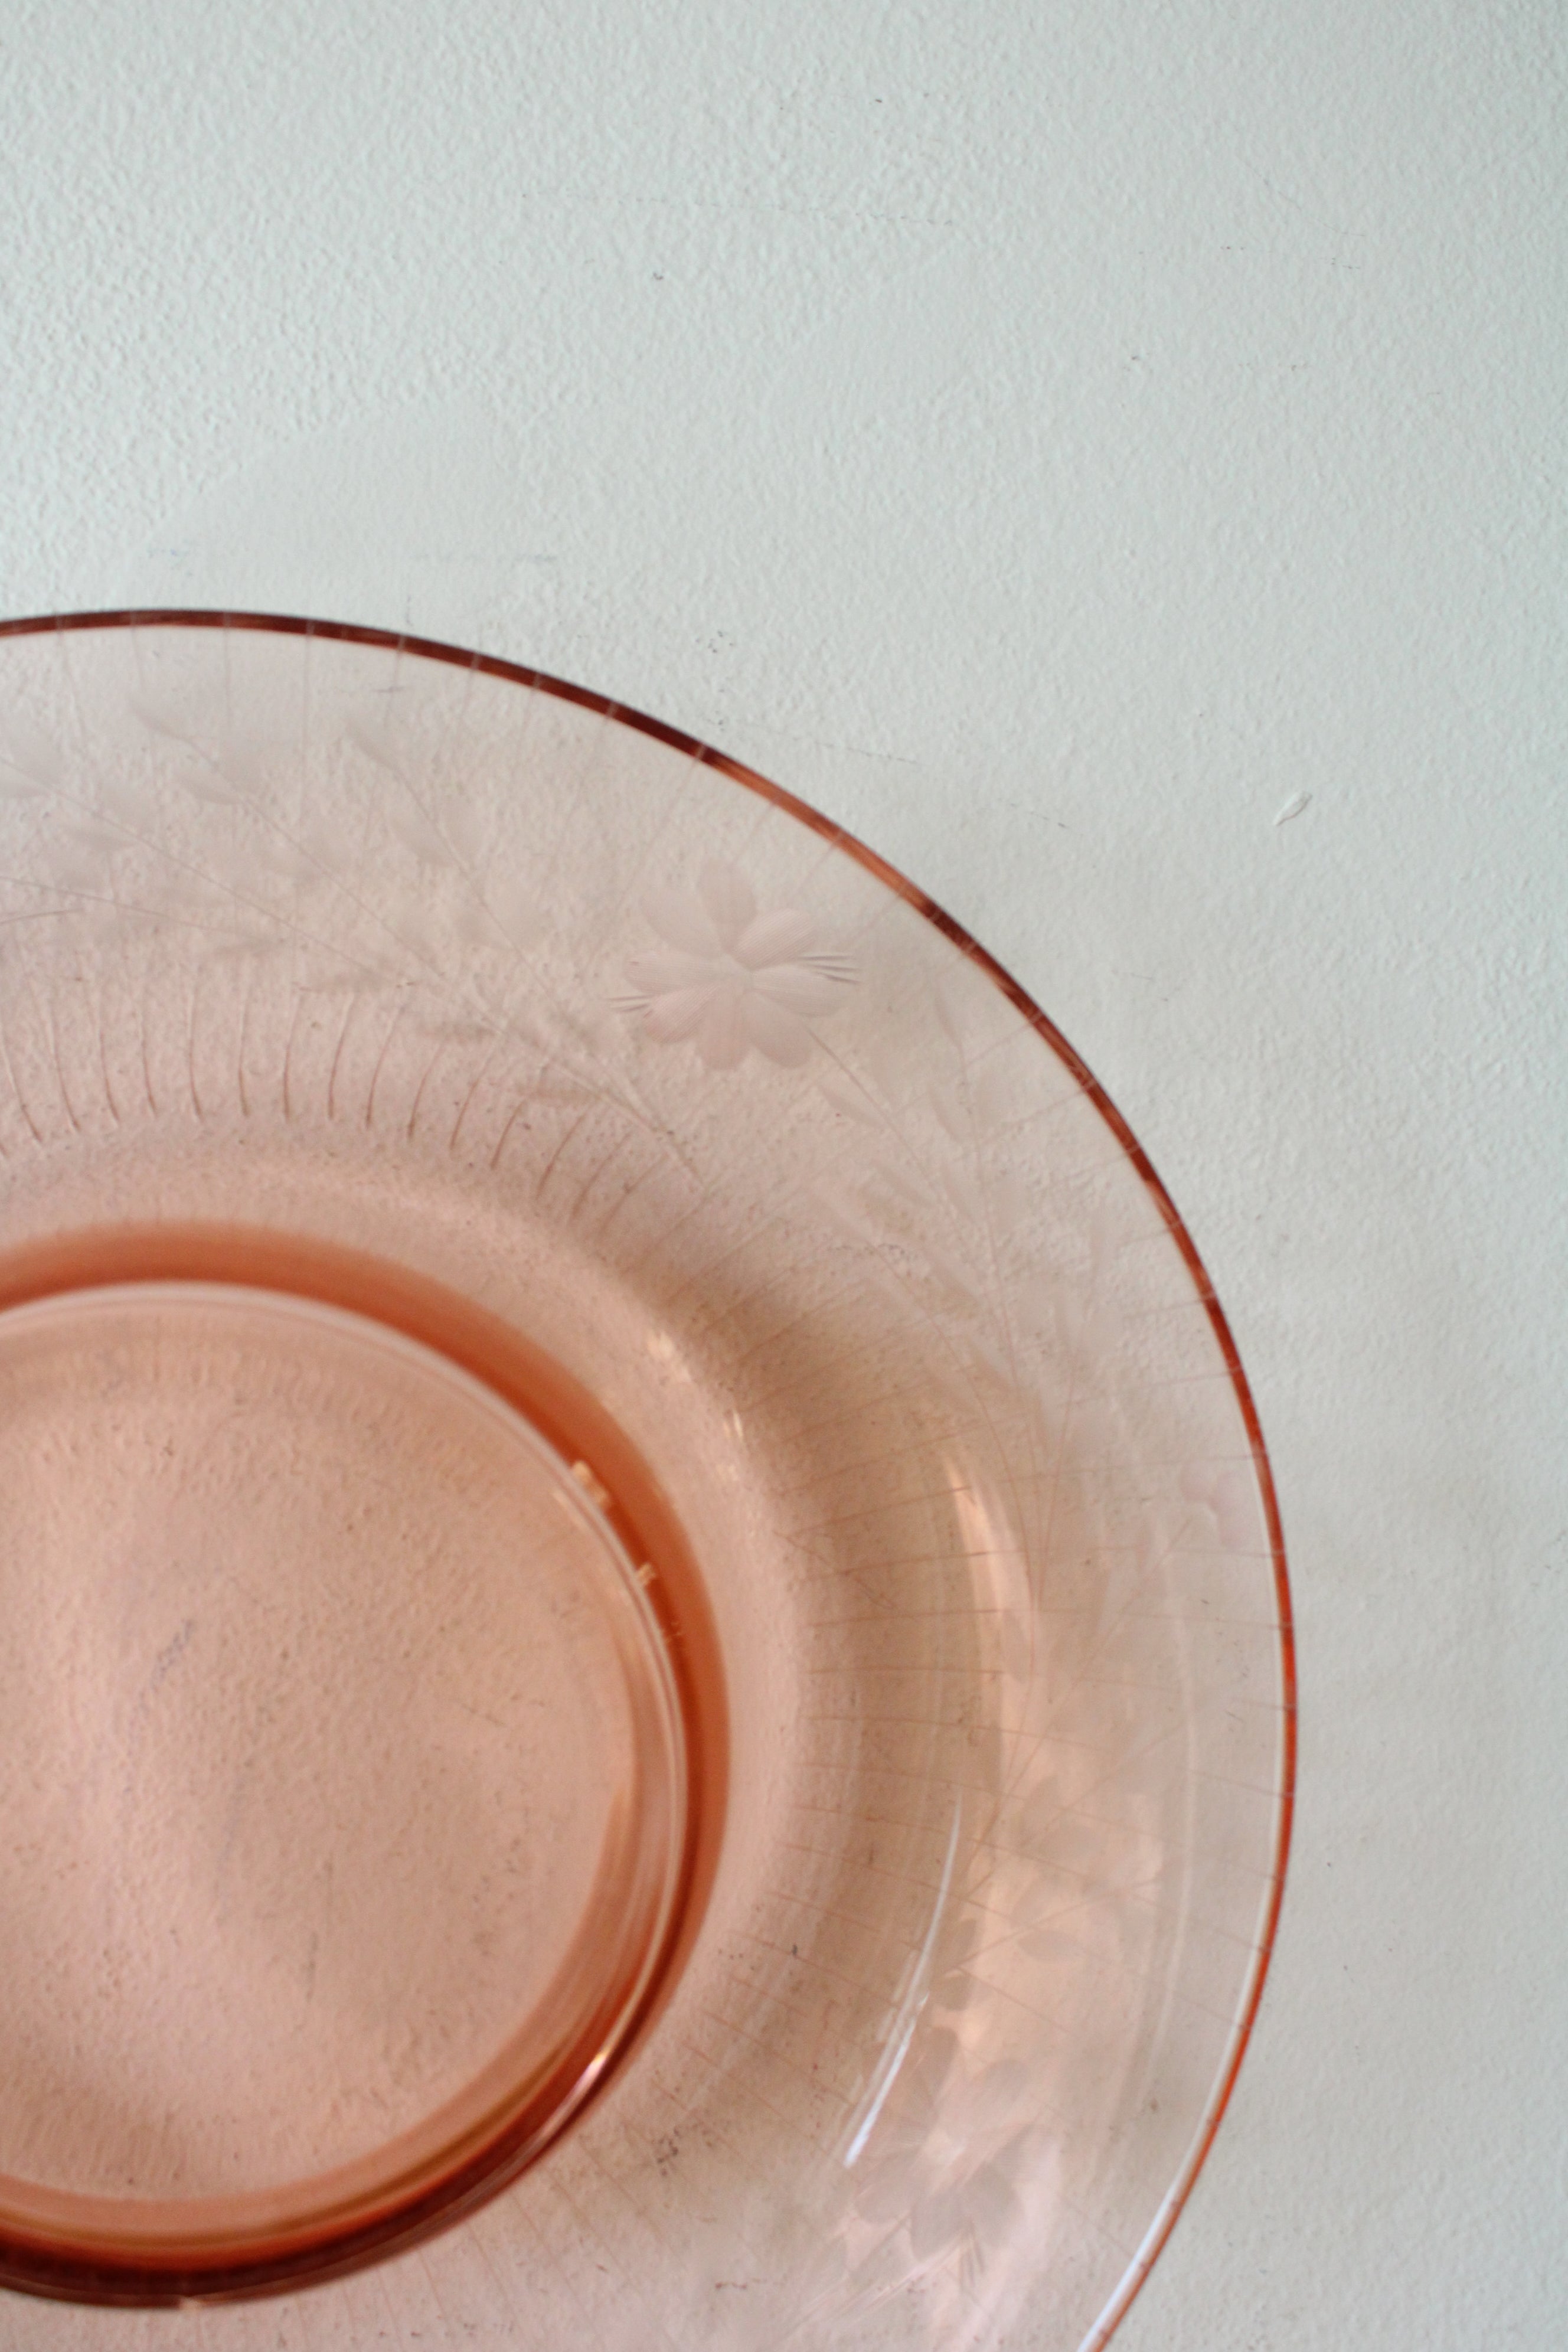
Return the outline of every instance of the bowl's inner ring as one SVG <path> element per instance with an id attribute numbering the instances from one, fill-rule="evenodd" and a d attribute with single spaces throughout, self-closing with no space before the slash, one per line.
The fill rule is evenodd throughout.
<path id="1" fill-rule="evenodd" d="M 345 2245 L 544 2145 L 624 2045 L 669 1958 L 692 1874 L 689 1693 L 672 1659 L 672 1597 L 601 1473 L 548 1441 L 517 1393 L 468 1370 L 479 1318 L 442 1333 L 390 1291 L 384 1317 L 364 1261 L 284 1258 L 163 1235 L 156 1252 L 89 1243 L 68 1288 L 15 1278 L 0 1317 L 0 1699 L 8 1730 L 0 1747 L 0 2234 L 52 2264 L 150 2270 L 186 2293 L 222 2287 L 226 2265 L 334 2266 Z"/>

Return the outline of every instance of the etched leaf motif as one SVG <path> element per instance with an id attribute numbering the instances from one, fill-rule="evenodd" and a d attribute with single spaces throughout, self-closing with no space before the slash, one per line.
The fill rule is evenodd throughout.
<path id="1" fill-rule="evenodd" d="M 145 794 L 115 776 L 107 776 L 100 782 L 98 789 L 99 806 L 103 814 L 132 832 L 144 830 L 154 814 Z"/>
<path id="2" fill-rule="evenodd" d="M 833 1072 L 819 1081 L 819 1091 L 833 1108 L 861 1125 L 879 1129 L 885 1123 L 885 1118 L 866 1087 L 842 1072 Z"/>
<path id="3" fill-rule="evenodd" d="M 10 797 L 34 797 L 58 788 L 63 773 L 63 762 L 55 743 L 29 718 L 12 710 L 0 719 L 0 792 Z"/>
<path id="4" fill-rule="evenodd" d="M 1241 1550 L 1260 1541 L 1255 1489 L 1246 1468 L 1235 1465 L 1191 1465 L 1184 1471 L 1181 1483 L 1183 1495 L 1211 1515 L 1219 1545 L 1226 1549 Z"/>
<path id="5" fill-rule="evenodd" d="M 389 827 L 422 863 L 440 867 L 450 867 L 457 862 L 453 852 L 419 804 L 411 799 L 405 807 L 389 806 L 386 814 Z"/>
<path id="6" fill-rule="evenodd" d="M 479 823 L 475 812 L 463 802 L 454 802 L 441 809 L 441 821 L 444 836 L 460 861 L 468 867 L 476 866 L 480 861 L 483 852 L 483 841 Z"/>
<path id="7" fill-rule="evenodd" d="M 661 890 L 645 899 L 643 913 L 666 947 L 633 956 L 625 967 L 635 993 L 621 1001 L 623 1008 L 638 1017 L 646 1034 L 659 1044 L 692 1043 L 710 1069 L 733 1069 L 753 1049 L 781 1066 L 799 1066 L 808 1059 L 816 1041 L 811 1024 L 836 1012 L 857 977 L 851 964 L 830 950 L 808 914 L 788 908 L 759 912 L 754 890 L 737 868 L 722 861 L 709 860 L 693 892 Z"/>
<path id="8" fill-rule="evenodd" d="M 521 882 L 505 879 L 487 885 L 484 898 L 484 910 L 510 943 L 524 952 L 536 946 L 545 929 L 537 907 Z"/>
<path id="9" fill-rule="evenodd" d="M 198 802 L 224 807 L 239 805 L 247 795 L 250 786 L 243 784 L 229 766 L 209 772 L 205 770 L 172 770 L 174 780 L 184 792 Z"/>
<path id="10" fill-rule="evenodd" d="M 111 855 L 124 849 L 129 845 L 123 831 L 89 817 L 70 821 L 58 827 L 55 837 L 82 849 L 97 849 Z"/>
<path id="11" fill-rule="evenodd" d="M 350 719 L 345 729 L 348 739 L 374 763 L 395 776 L 402 777 L 403 768 L 397 748 L 374 718 L 359 715 Z"/>
<path id="12" fill-rule="evenodd" d="M 354 861 L 353 847 L 342 825 L 329 817 L 318 816 L 301 837 L 301 847 L 305 855 L 318 867 L 331 874 L 347 875 L 352 873 Z"/>
<path id="13" fill-rule="evenodd" d="M 248 842 L 241 852 L 236 854 L 235 870 L 237 880 L 242 880 L 247 866 L 290 881 L 304 883 L 317 878 L 320 869 L 316 860 L 300 845 L 279 833 Z"/>
<path id="14" fill-rule="evenodd" d="M 133 693 L 128 698 L 131 711 L 148 731 L 171 740 L 188 744 L 194 742 L 194 737 L 182 717 L 147 695 Z"/>

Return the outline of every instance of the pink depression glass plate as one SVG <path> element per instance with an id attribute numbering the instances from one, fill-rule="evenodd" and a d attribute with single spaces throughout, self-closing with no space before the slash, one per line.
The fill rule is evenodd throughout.
<path id="1" fill-rule="evenodd" d="M 1104 2344 L 1166 2236 L 1216 2128 L 1254 2016 L 1280 1901 L 1293 1766 L 1292 1662 L 1284 1555 L 1258 1424 L 1226 1323 L 1183 1224 L 1121 1118 L 1045 1015 L 930 899 L 786 793 L 665 727 L 500 661 L 351 627 L 201 612 L 67 616 L 0 630 L 0 2347 L 361 2352 L 373 2345 L 740 2352 L 783 2344 L 884 2352 Z"/>

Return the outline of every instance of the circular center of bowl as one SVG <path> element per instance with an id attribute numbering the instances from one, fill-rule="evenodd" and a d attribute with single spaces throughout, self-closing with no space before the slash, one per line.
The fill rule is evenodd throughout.
<path id="1" fill-rule="evenodd" d="M 434 1350 L 357 1312 L 222 1283 L 154 1281 L 82 1290 L 0 1312 L 0 2175 L 85 2200 L 238 2200 L 354 2164 L 454 2115 L 478 2081 L 489 2100 L 571 2063 L 574 2037 L 634 1993 L 667 1896 L 659 1855 L 679 1854 L 676 1755 L 660 1640 L 632 1562 L 579 1475 L 498 1394 Z"/>

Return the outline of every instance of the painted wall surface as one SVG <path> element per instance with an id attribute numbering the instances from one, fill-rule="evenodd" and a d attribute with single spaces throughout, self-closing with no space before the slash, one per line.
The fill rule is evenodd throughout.
<path id="1" fill-rule="evenodd" d="M 413 628 L 563 672 L 714 741 L 829 809 L 941 897 L 1033 990 L 1118 1097 L 1185 1214 L 1232 1317 L 1274 1454 L 1296 1583 L 1303 1699 L 1300 1808 L 1284 1928 L 1257 2037 L 1214 2158 L 1121 2339 L 1130 2352 L 1416 2352 L 1549 2344 L 1568 2322 L 1564 1821 L 1568 1821 L 1568 700 L 1563 685 L 1568 25 L 1550 0 L 884 5 L 697 0 L 333 0 L 310 7 L 6 0 L 0 24 L 0 611 L 229 602 Z"/>

